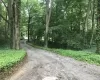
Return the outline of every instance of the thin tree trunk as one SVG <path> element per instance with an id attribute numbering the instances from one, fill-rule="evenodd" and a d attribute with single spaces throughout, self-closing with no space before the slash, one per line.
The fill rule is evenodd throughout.
<path id="1" fill-rule="evenodd" d="M 94 29 L 95 25 L 94 20 L 95 14 L 94 10 L 95 12 L 95 0 L 93 0 L 92 3 L 92 11 L 91 9 L 92 13 L 92 32 L 90 42 L 90 47 L 91 47 L 93 40 L 93 36 L 94 38 L 93 34 L 94 36 Z"/>
<path id="2" fill-rule="evenodd" d="M 85 47 L 87 43 L 86 34 L 88 30 L 88 22 L 90 9 L 91 4 L 91 0 L 88 0 L 88 4 L 87 9 L 85 21 L 85 25 L 83 29 L 83 43 L 84 47 Z"/>
<path id="3" fill-rule="evenodd" d="M 2 14 L 2 7 L 0 3 L 0 14 Z M 0 21 L 1 23 L 1 19 L 2 19 L 0 15 Z"/>
<path id="4" fill-rule="evenodd" d="M 30 25 L 31 17 L 29 12 L 28 24 L 28 42 L 30 42 Z"/>
<path id="5" fill-rule="evenodd" d="M 7 22 L 5 20 L 5 42 L 8 42 L 8 35 L 7 26 Z M 6 14 L 6 20 L 7 18 L 7 12 Z"/>
<path id="6" fill-rule="evenodd" d="M 52 1 L 53 0 L 46 0 L 46 25 L 45 38 L 45 47 L 48 47 L 48 35 L 49 29 L 49 25 L 51 14 Z"/>
<path id="7" fill-rule="evenodd" d="M 96 53 L 100 53 L 100 0 L 98 0 L 97 7 L 97 12 L 98 16 L 97 20 L 97 24 L 96 37 L 96 47 L 97 45 Z"/>

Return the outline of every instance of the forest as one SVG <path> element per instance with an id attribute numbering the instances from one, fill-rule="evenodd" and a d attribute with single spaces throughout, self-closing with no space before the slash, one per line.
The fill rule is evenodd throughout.
<path id="1" fill-rule="evenodd" d="M 42 0 L 17 0 L 11 0 L 7 1 L 5 0 L 1 0 L 0 9 L 0 41 L 2 45 L 6 44 L 10 45 L 10 48 L 15 49 L 20 49 L 19 44 L 20 44 L 20 40 L 25 38 L 28 39 L 27 41 L 32 43 L 36 45 L 48 47 L 53 48 L 59 48 L 68 49 L 81 50 L 86 48 L 90 48 L 93 46 L 97 47 L 96 52 L 99 53 L 100 53 L 100 42 L 99 38 L 100 33 L 99 26 L 99 0 L 73 0 L 75 1 L 69 0 L 55 0 L 51 1 L 47 0 L 48 1 Z"/>
<path id="2" fill-rule="evenodd" d="M 11 53 L 9 56 L 8 54 L 5 56 L 8 56 L 7 60 L 9 59 L 11 55 L 15 56 L 14 55 L 13 53 L 15 53 L 17 58 L 12 58 L 12 62 L 14 59 L 15 61 L 10 63 L 12 64 L 8 66 L 12 66 L 13 63 L 15 63 L 14 64 L 21 60 L 26 56 L 26 52 L 28 53 L 25 47 L 25 44 L 27 45 L 26 48 L 28 45 L 32 45 L 32 47 L 34 47 L 44 49 L 55 52 L 64 56 L 73 57 L 78 60 L 87 61 L 87 62 L 100 64 L 100 60 L 96 59 L 99 57 L 100 51 L 100 0 L 0 0 L 0 53 L 2 59 L 1 62 L 3 65 L 2 61 L 3 59 L 1 54 L 6 52 L 5 51 L 5 50 L 9 52 L 7 53 Z M 88 55 L 84 50 L 86 50 L 88 53 L 89 51 L 88 50 L 93 50 L 93 52 L 92 53 Z M 0 69 L 2 69 L 6 66 L 2 66 Z M 25 48 L 25 51 L 21 49 L 24 48 Z M 88 58 L 85 56 L 89 56 Z"/>

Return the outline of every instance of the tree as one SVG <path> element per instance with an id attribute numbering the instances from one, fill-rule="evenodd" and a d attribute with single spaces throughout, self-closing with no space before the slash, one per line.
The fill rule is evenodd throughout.
<path id="1" fill-rule="evenodd" d="M 62 48 L 66 49 L 66 48 L 78 50 L 86 48 L 92 47 L 93 44 L 98 46 L 99 44 L 99 38 L 98 40 L 99 34 L 99 16 L 97 21 L 96 20 L 96 13 L 97 13 L 96 9 L 97 4 L 95 0 L 73 0 L 75 1 L 69 0 L 28 0 L 23 0 L 21 3 L 20 0 L 11 0 L 7 1 L 1 0 L 3 4 L 0 7 L 2 8 L 2 12 L 0 12 L 1 23 L 0 23 L 2 27 L 0 27 L 2 31 L 0 32 L 4 32 L 1 34 L 4 36 L 7 34 L 3 34 L 8 28 L 8 39 L 10 35 L 10 40 L 11 48 L 15 49 L 19 49 L 20 34 L 20 32 L 22 37 L 24 36 L 28 37 L 28 41 L 29 41 L 35 44 L 42 45 L 42 46 L 45 45 L 45 47 Z M 9 26 L 10 27 L 4 27 L 8 22 Z M 97 47 L 97 52 L 99 51 L 99 47 Z M 98 20 L 98 25 L 96 28 L 97 23 Z M 98 10 L 98 15 L 99 13 L 99 8 Z M 23 16 L 20 16 L 20 12 L 21 14 Z M 20 23 L 20 18 L 21 20 L 21 24 Z M 95 37 L 96 39 L 96 44 L 95 41 Z M 8 3 L 8 4 L 5 3 L 9 2 Z M 52 16 L 51 14 L 52 11 Z M 22 3 L 22 7 L 21 5 Z M 7 12 L 7 16 L 6 14 Z M 20 24 L 21 26 L 20 28 Z M 96 30 L 97 28 L 97 32 Z M 20 31 L 21 29 L 21 32 Z"/>
<path id="2" fill-rule="evenodd" d="M 96 53 L 100 53 L 100 0 L 98 0 L 97 7 L 97 15 L 98 13 L 97 20 L 97 24 L 96 37 L 96 44 L 97 48 Z"/>
<path id="3" fill-rule="evenodd" d="M 48 47 L 48 35 L 49 25 L 51 14 L 52 2 L 52 0 L 46 0 L 46 25 L 45 38 L 45 47 Z"/>
<path id="4" fill-rule="evenodd" d="M 95 0 L 92 0 L 91 7 L 92 5 L 91 9 L 92 19 L 92 29 L 90 41 L 90 48 L 92 45 L 94 36 L 95 26 Z"/>
<path id="5" fill-rule="evenodd" d="M 21 0 L 9 0 L 8 3 L 8 12 L 9 16 L 8 14 L 9 18 L 9 24 L 11 32 L 10 31 L 10 36 L 11 42 L 10 42 L 12 50 L 13 49 L 20 49 L 20 35 L 18 34 L 20 34 L 19 30 L 20 22 L 20 12 Z"/>

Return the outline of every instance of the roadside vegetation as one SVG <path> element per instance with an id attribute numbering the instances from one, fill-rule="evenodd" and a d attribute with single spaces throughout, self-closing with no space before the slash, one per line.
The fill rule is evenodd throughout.
<path id="1" fill-rule="evenodd" d="M 100 55 L 99 54 L 91 53 L 93 52 L 80 51 L 68 50 L 60 49 L 56 49 L 44 48 L 45 50 L 52 51 L 63 56 L 65 56 L 73 58 L 77 60 L 87 62 L 91 64 L 93 64 L 100 65 Z"/>
<path id="2" fill-rule="evenodd" d="M 30 45 L 34 47 L 42 49 L 53 52 L 60 55 L 67 57 L 70 57 L 77 60 L 86 62 L 92 64 L 100 65 L 100 55 L 89 51 L 81 51 L 69 50 L 61 49 L 49 48 L 41 47 L 29 44 Z"/>
<path id="3" fill-rule="evenodd" d="M 100 0 L 0 0 L 0 46 L 2 50 L 0 50 L 0 68 L 1 70 L 5 70 L 12 66 L 24 58 L 25 54 L 26 53 L 22 50 L 20 50 L 20 39 L 27 39 L 27 42 L 36 45 L 44 47 L 47 49 L 50 48 L 58 48 L 56 49 L 49 49 L 61 55 L 70 57 L 74 58 L 78 60 L 84 61 L 95 64 L 100 64 L 100 56 L 97 54 L 100 54 Z M 80 51 L 80 50 L 89 49 L 95 46 L 95 49 L 96 48 L 94 52 L 97 52 L 94 54 L 93 52 L 91 53 Z M 73 50 L 77 50 L 79 51 L 71 51 Z M 3 49 L 6 47 L 7 50 Z M 62 50 L 65 49 L 67 50 Z M 18 50 L 20 51 L 15 51 Z"/>
<path id="4" fill-rule="evenodd" d="M 84 61 L 92 64 L 100 65 L 100 55 L 94 53 L 82 51 L 78 51 L 70 50 L 56 49 L 52 49 L 54 53 L 55 51 L 58 55 L 59 54 L 63 56 L 67 56 L 75 59 L 80 61 Z"/>
<path id="5" fill-rule="evenodd" d="M 6 71 L 11 68 L 16 64 L 22 60 L 25 56 L 26 54 L 24 50 L 0 50 L 0 71 Z"/>

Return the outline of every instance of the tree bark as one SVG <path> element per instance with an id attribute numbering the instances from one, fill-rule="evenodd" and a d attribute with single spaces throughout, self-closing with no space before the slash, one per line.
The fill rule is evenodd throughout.
<path id="1" fill-rule="evenodd" d="M 20 24 L 20 10 L 21 4 L 21 0 L 15 0 L 15 49 L 18 49 L 16 50 L 20 49 L 20 28 L 19 30 Z"/>
<path id="2" fill-rule="evenodd" d="M 30 24 L 31 20 L 32 16 L 31 18 L 30 14 L 29 12 L 28 24 L 28 42 L 30 42 Z"/>
<path id="3" fill-rule="evenodd" d="M 10 40 L 11 38 L 10 43 L 11 49 L 18 49 L 16 50 L 20 49 L 20 32 L 19 28 L 20 24 L 20 12 L 21 0 L 9 0 L 8 3 L 8 8 L 9 22 L 9 26 L 11 31 L 10 34 Z"/>
<path id="4" fill-rule="evenodd" d="M 96 37 L 96 47 L 97 45 L 96 53 L 100 53 L 100 0 L 98 0 L 97 7 L 97 13 L 98 15 L 97 20 L 97 24 Z"/>
<path id="5" fill-rule="evenodd" d="M 92 17 L 92 29 L 90 42 L 90 48 L 91 46 L 93 41 L 94 33 L 94 29 L 95 25 L 94 21 L 95 15 L 95 0 L 93 0 L 92 3 L 92 11 L 91 9 Z"/>
<path id="6" fill-rule="evenodd" d="M 13 4 L 13 0 L 9 0 L 8 3 L 8 13 L 9 21 L 10 33 L 10 48 L 13 49 L 14 48 L 13 43 L 13 25 L 14 21 L 13 16 L 13 6 L 12 8 Z"/>
<path id="7" fill-rule="evenodd" d="M 45 47 L 48 47 L 48 37 L 49 25 L 51 14 L 52 1 L 53 0 L 46 0 L 46 25 L 45 38 Z"/>

